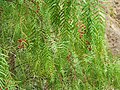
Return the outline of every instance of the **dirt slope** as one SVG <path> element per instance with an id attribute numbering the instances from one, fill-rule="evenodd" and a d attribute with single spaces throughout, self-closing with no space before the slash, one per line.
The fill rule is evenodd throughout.
<path id="1" fill-rule="evenodd" d="M 113 54 L 116 55 L 120 55 L 120 0 L 108 0 L 107 4 L 106 11 L 108 14 L 106 17 L 107 21 L 107 28 L 106 33 L 109 49 L 110 47 L 110 52 L 111 50 Z"/>

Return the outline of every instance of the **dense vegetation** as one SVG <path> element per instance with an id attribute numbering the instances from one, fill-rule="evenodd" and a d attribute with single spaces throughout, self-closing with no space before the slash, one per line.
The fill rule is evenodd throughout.
<path id="1" fill-rule="evenodd" d="M 118 59 L 113 57 L 108 51 L 106 46 L 105 35 L 105 30 L 106 26 L 105 21 L 104 5 L 102 0 L 0 0 L 0 88 L 3 90 L 47 90 L 113 90 L 111 89 L 120 90 L 120 67 L 117 63 Z"/>

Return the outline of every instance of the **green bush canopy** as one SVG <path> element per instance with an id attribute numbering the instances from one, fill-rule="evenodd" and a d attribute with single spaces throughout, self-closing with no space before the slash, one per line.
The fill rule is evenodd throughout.
<path id="1" fill-rule="evenodd" d="M 118 58 L 113 57 L 108 51 L 105 38 L 106 23 L 105 16 L 105 5 L 104 0 L 0 0 L 0 90 L 61 90 L 120 90 L 120 67 L 118 63 Z"/>

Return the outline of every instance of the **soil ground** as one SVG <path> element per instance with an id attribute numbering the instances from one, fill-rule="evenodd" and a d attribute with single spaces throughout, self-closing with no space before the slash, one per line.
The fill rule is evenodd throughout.
<path id="1" fill-rule="evenodd" d="M 109 47 L 111 52 L 112 52 L 112 54 L 116 55 L 120 55 L 120 0 L 107 0 L 109 1 L 105 3 L 107 3 L 106 6 L 107 4 L 106 9 L 107 17 L 106 15 L 107 22 L 106 20 L 107 24 L 107 28 L 106 33 L 108 44 Z"/>

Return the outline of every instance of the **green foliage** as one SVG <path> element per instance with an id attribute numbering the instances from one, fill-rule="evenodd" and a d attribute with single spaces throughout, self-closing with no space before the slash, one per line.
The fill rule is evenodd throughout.
<path id="1" fill-rule="evenodd" d="M 97 0 L 19 0 L 8 2 L 3 0 L 0 3 L 2 10 L 0 13 L 1 18 L 0 21 L 1 26 L 0 29 L 0 46 L 3 50 L 3 53 L 8 56 L 7 62 L 5 57 L 1 56 L 1 62 L 6 61 L 0 64 L 1 65 L 0 72 L 2 76 L 0 80 L 4 81 L 3 75 L 5 78 L 7 74 L 12 78 L 13 84 L 8 84 L 10 88 L 17 86 L 18 89 L 23 90 L 83 90 L 106 90 L 110 87 L 112 89 L 119 89 L 120 87 L 119 64 L 116 64 L 118 59 L 113 59 L 113 57 L 107 53 L 107 47 L 106 49 L 104 34 L 105 36 L 105 20 L 104 11 L 101 3 Z M 8 53 L 13 52 L 17 58 L 12 57 L 15 63 L 6 64 L 10 61 Z M 12 73 L 8 68 L 14 67 L 15 73 Z M 2 82 L 3 86 L 7 86 L 3 82 Z M 3 72 L 3 69 L 8 70 Z M 13 88 L 9 90 L 14 90 Z"/>
<path id="2" fill-rule="evenodd" d="M 7 75 L 8 71 L 9 72 L 8 68 L 5 68 L 9 66 L 8 65 L 5 59 L 5 57 L 4 59 L 2 53 L 0 56 L 0 87 L 4 87 L 5 83 L 5 81 L 4 80 Z"/>
<path id="3" fill-rule="evenodd" d="M 8 63 L 7 64 L 6 58 L 7 56 L 3 54 L 2 53 L 0 48 L 0 88 L 3 89 L 7 89 L 7 88 L 11 90 L 13 90 L 15 86 L 15 84 L 10 74 Z"/>

